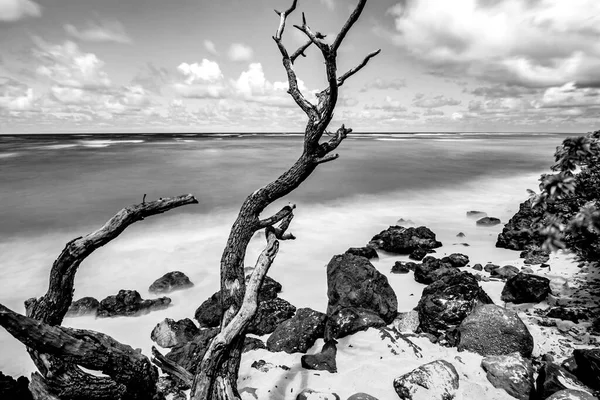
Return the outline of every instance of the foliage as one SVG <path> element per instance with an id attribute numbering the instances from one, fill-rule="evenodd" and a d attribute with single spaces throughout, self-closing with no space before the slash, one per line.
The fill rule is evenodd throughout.
<path id="1" fill-rule="evenodd" d="M 600 131 L 595 131 L 584 136 L 567 138 L 557 149 L 555 155 L 555 163 L 552 167 L 554 173 L 542 175 L 540 179 L 540 194 L 529 190 L 532 207 L 543 210 L 543 216 L 535 222 L 534 230 L 544 237 L 543 248 L 554 251 L 563 248 L 568 248 L 574 251 L 582 258 L 588 260 L 600 260 Z"/>

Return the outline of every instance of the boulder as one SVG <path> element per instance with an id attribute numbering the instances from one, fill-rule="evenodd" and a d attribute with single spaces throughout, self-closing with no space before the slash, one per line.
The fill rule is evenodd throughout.
<path id="1" fill-rule="evenodd" d="M 260 336 L 274 332 L 277 327 L 283 322 L 291 318 L 297 310 L 292 304 L 281 298 L 275 298 L 260 302 L 255 316 L 247 328 L 247 333 L 255 334 Z"/>
<path id="2" fill-rule="evenodd" d="M 425 364 L 414 370 L 395 379 L 394 382 L 394 388 L 400 399 L 405 400 L 445 400 L 454 399 L 456 393 L 459 387 L 459 376 L 454 366 L 450 363 L 444 360 L 439 360 Z"/>
<path id="3" fill-rule="evenodd" d="M 518 273 L 518 274 L 508 279 L 502 291 L 501 296 L 502 301 L 509 302 L 517 304 L 534 302 L 536 303 L 544 300 L 550 292 L 550 280 L 547 278 L 532 274 Z"/>
<path id="4" fill-rule="evenodd" d="M 513 250 L 524 250 L 531 245 L 541 245 L 543 239 L 536 231 L 531 229 L 535 220 L 543 217 L 544 213 L 543 208 L 532 208 L 529 200 L 521 203 L 519 211 L 514 215 L 504 227 L 502 231 L 498 236 L 496 247 L 505 248 Z"/>
<path id="5" fill-rule="evenodd" d="M 157 324 L 151 333 L 151 339 L 160 346 L 164 348 L 170 348 L 180 344 L 182 344 L 192 340 L 200 331 L 193 322 L 193 321 L 187 318 L 177 321 L 167 318 Z"/>
<path id="6" fill-rule="evenodd" d="M 460 268 L 466 266 L 469 262 L 469 257 L 463 254 L 459 253 L 453 253 L 448 256 L 442 258 L 441 261 L 444 263 L 451 264 L 449 265 L 456 268 Z"/>
<path id="7" fill-rule="evenodd" d="M 489 263 L 483 267 L 483 269 L 484 271 L 490 273 L 494 270 L 500 268 L 500 266 L 495 264 Z"/>
<path id="8" fill-rule="evenodd" d="M 577 390 L 571 389 L 566 389 L 555 393 L 551 396 L 545 400 L 597 400 L 597 397 L 589 394 L 589 393 Z"/>
<path id="9" fill-rule="evenodd" d="M 417 249 L 424 249 L 426 250 L 441 247 L 442 243 L 436 240 L 436 235 L 429 229 L 423 226 L 417 228 L 411 227 L 405 228 L 401 226 L 390 226 L 389 228 L 374 236 L 370 243 L 388 252 L 399 254 L 410 254 Z"/>
<path id="10" fill-rule="evenodd" d="M 485 304 L 477 307 L 463 320 L 458 329 L 459 334 L 458 347 L 459 351 L 467 350 L 484 356 L 505 355 L 518 352 L 524 357 L 531 357 L 534 345 L 533 337 L 519 316 L 514 312 L 492 304 Z"/>
<path id="11" fill-rule="evenodd" d="M 254 350 L 261 349 L 265 349 L 267 348 L 264 342 L 260 339 L 248 336 L 247 335 L 244 341 L 244 346 L 242 351 L 243 353 Z"/>
<path id="12" fill-rule="evenodd" d="M 150 293 L 158 294 L 169 293 L 177 290 L 181 290 L 189 288 L 194 286 L 193 284 L 185 274 L 179 271 L 174 271 L 166 274 L 156 280 L 150 285 L 149 290 Z"/>
<path id="13" fill-rule="evenodd" d="M 481 226 L 494 226 L 500 224 L 501 224 L 501 220 L 497 218 L 493 217 L 484 217 L 476 221 L 476 225 Z"/>
<path id="14" fill-rule="evenodd" d="M 350 396 L 347 400 L 378 400 L 377 398 L 368 394 L 364 393 L 360 392 L 362 393 L 356 393 Z"/>
<path id="15" fill-rule="evenodd" d="M 559 365 L 552 362 L 545 362 L 538 371 L 538 376 L 536 381 L 537 387 L 537 396 L 541 399 L 545 399 L 557 392 L 567 389 L 575 389 L 583 391 L 587 391 L 584 385 L 575 376 Z"/>
<path id="16" fill-rule="evenodd" d="M 301 358 L 301 366 L 306 369 L 315 370 L 324 370 L 333 373 L 337 373 L 336 359 L 337 349 L 335 340 L 325 342 L 320 353 L 304 355 Z"/>
<path id="17" fill-rule="evenodd" d="M 409 254 L 409 259 L 416 260 L 414 261 L 419 261 L 423 259 L 423 258 L 430 252 L 426 250 L 421 248 L 418 248 L 414 250 Z"/>
<path id="18" fill-rule="evenodd" d="M 486 217 L 487 217 L 487 213 L 480 211 L 467 211 L 466 216 L 467 214 L 467 217 L 475 219 L 480 219 Z"/>
<path id="19" fill-rule="evenodd" d="M 444 340 L 448 340 L 449 344 L 453 345 L 454 330 L 473 309 L 478 304 L 491 304 L 492 300 L 479 285 L 475 277 L 469 273 L 460 271 L 454 274 L 444 276 L 424 289 L 420 300 L 417 306 L 421 330 Z"/>
<path id="20" fill-rule="evenodd" d="M 467 237 L 466 236 L 463 232 L 460 232 L 455 236 L 461 238 Z"/>
<path id="21" fill-rule="evenodd" d="M 403 313 L 399 313 L 397 317 L 393 322 L 394 327 L 398 333 L 411 333 L 416 332 L 420 324 L 419 315 L 418 310 L 413 310 Z"/>
<path id="22" fill-rule="evenodd" d="M 577 365 L 576 360 L 575 362 L 575 358 L 572 354 L 572 356 L 565 359 L 561 364 L 562 367 L 566 370 L 572 374 L 576 375 Z"/>
<path id="23" fill-rule="evenodd" d="M 573 307 L 557 306 L 558 307 L 553 307 L 546 312 L 546 317 L 550 318 L 554 318 L 562 320 L 566 320 L 571 321 L 577 324 L 581 320 L 589 320 L 589 311 L 584 308 Z"/>
<path id="24" fill-rule="evenodd" d="M 270 336 L 267 341 L 267 348 L 273 352 L 283 351 L 290 354 L 295 352 L 306 353 L 314 344 L 316 339 L 324 337 L 325 327 L 326 315 L 317 311 L 307 308 L 302 308 L 297 310 L 296 314 L 291 318 L 281 323 Z"/>
<path id="25" fill-rule="evenodd" d="M 549 253 L 537 246 L 531 246 L 526 250 L 522 251 L 520 254 L 520 258 L 524 258 L 524 264 L 530 265 L 535 264 L 541 264 L 545 263 L 550 260 Z"/>
<path id="26" fill-rule="evenodd" d="M 505 266 L 498 268 L 494 269 L 490 272 L 490 276 L 498 277 L 502 279 L 508 279 L 516 275 L 520 272 L 518 268 L 511 265 L 505 265 Z"/>
<path id="27" fill-rule="evenodd" d="M 521 400 L 529 400 L 535 392 L 534 381 L 534 370 L 531 361 L 525 359 L 518 353 L 494 356 L 490 356 L 483 359 L 481 365 L 486 374 L 488 380 L 494 387 L 503 389 L 511 396 Z"/>
<path id="28" fill-rule="evenodd" d="M 454 274 L 460 272 L 457 268 L 453 267 L 449 262 L 443 262 L 443 260 L 437 259 L 431 256 L 428 256 L 423 259 L 422 264 L 416 265 L 414 275 L 415 282 L 426 284 L 430 284 L 441 278 L 443 276 L 449 274 Z"/>
<path id="29" fill-rule="evenodd" d="M 328 315 L 326 325 L 325 336 L 327 339 L 334 338 L 341 338 L 357 332 L 366 330 L 371 327 L 381 327 L 387 325 L 385 321 L 377 314 L 369 310 L 351 307 L 347 307 L 345 308 L 340 308 Z"/>
<path id="30" fill-rule="evenodd" d="M 133 316 L 146 314 L 152 311 L 166 309 L 171 302 L 171 299 L 167 297 L 163 297 L 156 299 L 151 299 L 143 300 L 137 291 L 129 290 L 120 290 L 117 295 L 109 296 L 101 301 L 97 312 L 97 316 L 102 318 L 106 317 L 123 316 Z"/>
<path id="31" fill-rule="evenodd" d="M 340 400 L 340 398 L 337 394 L 317 391 L 310 389 L 305 389 L 301 392 L 300 392 L 296 398 L 296 400 Z"/>
<path id="32" fill-rule="evenodd" d="M 386 324 L 391 323 L 397 314 L 397 298 L 386 277 L 378 271 L 367 259 L 349 254 L 333 256 L 327 267 L 328 299 L 327 315 L 328 319 L 326 332 L 340 331 L 340 326 L 335 326 L 342 321 L 336 316 L 345 315 L 354 315 L 358 310 L 360 315 L 372 315 L 380 318 Z M 348 313 L 341 312 L 345 308 L 350 309 Z M 327 340 L 332 338 L 326 336 Z"/>
<path id="33" fill-rule="evenodd" d="M 70 306 L 66 314 L 67 317 L 75 317 L 87 315 L 96 315 L 97 311 L 100 306 L 100 302 L 96 299 L 92 297 L 84 297 L 73 302 Z"/>
<path id="34" fill-rule="evenodd" d="M 349 248 L 346 252 L 346 253 L 364 257 L 368 259 L 378 258 L 378 254 L 374 248 L 369 246 L 364 246 L 366 247 L 354 248 Z"/>
<path id="35" fill-rule="evenodd" d="M 0 370 L 0 399 L 5 400 L 33 400 L 33 397 L 28 387 L 29 385 L 29 381 L 27 377 L 21 376 L 15 380 L 12 376 L 4 375 Z"/>
<path id="36" fill-rule="evenodd" d="M 596 390 L 600 390 L 600 348 L 596 348 L 594 349 L 576 349 L 573 353 L 577 366 L 576 375 L 583 383 Z"/>
<path id="37" fill-rule="evenodd" d="M 483 270 L 483 266 L 479 263 L 475 264 L 472 268 L 477 271 L 481 271 Z"/>
<path id="38" fill-rule="evenodd" d="M 410 272 L 411 270 L 409 266 L 407 265 L 410 263 L 404 263 L 400 261 L 396 261 L 394 265 L 392 266 L 391 273 L 400 274 L 406 274 Z M 413 264 L 413 269 L 414 271 L 414 266 L 416 266 L 416 264 L 412 263 L 409 264 Z"/>
<path id="39" fill-rule="evenodd" d="M 212 328 L 210 329 L 201 329 L 192 341 L 177 345 L 171 349 L 171 351 L 165 355 L 166 358 L 174 362 L 193 374 L 197 373 L 196 369 L 201 365 L 196 361 L 202 359 L 211 339 L 219 333 L 219 328 Z"/>

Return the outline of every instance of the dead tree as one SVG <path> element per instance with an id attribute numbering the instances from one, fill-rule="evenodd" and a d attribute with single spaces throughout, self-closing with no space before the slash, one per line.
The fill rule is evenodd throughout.
<path id="1" fill-rule="evenodd" d="M 294 25 L 307 36 L 307 42 L 290 55 L 282 41 L 287 19 L 297 6 L 297 0 L 293 0 L 292 6 L 284 12 L 276 11 L 280 18 L 278 29 L 273 38 L 281 53 L 283 65 L 287 73 L 289 87 L 288 92 L 300 108 L 306 113 L 308 120 L 305 130 L 303 152 L 296 162 L 278 178 L 249 195 L 242 205 L 237 218 L 233 225 L 221 259 L 220 273 L 222 310 L 221 333 L 213 339 L 203 359 L 198 373 L 194 378 L 192 388 L 192 399 L 197 400 L 213 399 L 218 400 L 240 399 L 237 388 L 237 380 L 246 326 L 254 314 L 256 293 L 259 288 L 265 273 L 276 250 L 277 231 L 268 229 L 276 223 L 290 217 L 292 210 L 288 206 L 269 218 L 261 219 L 260 215 L 267 206 L 296 189 L 319 165 L 337 159 L 339 154 L 332 153 L 352 130 L 342 125 L 328 141 L 320 142 L 332 119 L 338 96 L 339 88 L 346 80 L 365 66 L 380 50 L 371 53 L 358 65 L 340 76 L 337 75 L 337 53 L 346 35 L 358 19 L 367 1 L 360 0 L 331 45 L 324 41 L 324 35 L 312 31 L 302 13 L 302 25 Z M 324 60 L 328 86 L 317 95 L 318 103 L 313 105 L 300 91 L 293 65 L 297 58 L 312 44 L 319 49 Z M 267 258 L 266 269 L 257 267 L 247 289 L 245 284 L 244 261 L 247 247 L 254 233 L 266 228 L 270 233 L 267 237 L 269 244 L 261 256 Z"/>

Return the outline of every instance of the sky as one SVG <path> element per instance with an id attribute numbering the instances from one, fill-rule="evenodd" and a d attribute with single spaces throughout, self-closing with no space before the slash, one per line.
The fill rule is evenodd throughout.
<path id="1" fill-rule="evenodd" d="M 287 93 L 287 79 L 278 48 L 272 38 L 280 22 L 273 9 L 287 10 L 292 0 L 0 0 L 0 133 L 149 132 L 302 132 L 308 119 Z M 373 50 L 383 51 L 341 87 L 331 131 L 343 123 L 359 132 L 447 131 L 524 132 L 533 131 L 584 132 L 596 130 L 600 107 L 600 0 L 370 0 L 338 52 L 338 75 L 360 63 Z M 300 23 L 304 11 L 308 26 L 333 40 L 358 0 L 299 0 L 297 10 L 290 16 L 282 40 L 291 53 L 308 39 L 292 25 Z M 326 86 L 324 64 L 320 52 L 313 46 L 293 64 L 303 93 L 310 100 Z"/>

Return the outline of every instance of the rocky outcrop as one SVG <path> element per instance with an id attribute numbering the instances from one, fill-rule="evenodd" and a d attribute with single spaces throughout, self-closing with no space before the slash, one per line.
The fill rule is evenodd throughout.
<path id="1" fill-rule="evenodd" d="M 406 228 L 401 226 L 391 226 L 372 238 L 370 244 L 391 253 L 402 254 L 408 255 L 417 249 L 421 249 L 428 250 L 437 248 L 442 246 L 442 243 L 436 240 L 436 235 L 429 229 L 423 226 L 417 228 L 411 227 Z"/>
<path id="2" fill-rule="evenodd" d="M 5 400 L 33 400 L 33 397 L 28 387 L 29 381 L 26 377 L 22 376 L 15 380 L 12 376 L 4 375 L 0 370 L 0 399 Z"/>
<path id="3" fill-rule="evenodd" d="M 411 262 L 409 263 L 404 263 L 400 261 L 396 261 L 394 265 L 392 266 L 391 273 L 398 274 L 406 274 L 410 272 L 411 271 L 411 267 L 412 265 L 412 270 L 414 270 L 416 266 L 416 264 Z M 411 264 L 410 266 L 408 265 Z"/>
<path id="4" fill-rule="evenodd" d="M 459 334 L 458 347 L 459 352 L 465 350 L 475 352 L 483 356 L 506 355 L 517 351 L 524 357 L 531 357 L 534 345 L 533 338 L 526 326 L 516 313 L 492 304 L 477 306 L 468 317 L 463 320 L 458 329 Z"/>
<path id="5" fill-rule="evenodd" d="M 584 308 L 574 307 L 570 307 L 558 306 L 550 308 L 546 314 L 546 317 L 550 318 L 554 318 L 562 320 L 566 320 L 571 321 L 577 324 L 581 320 L 589 320 L 589 310 Z"/>
<path id="6" fill-rule="evenodd" d="M 482 361 L 481 366 L 486 373 L 487 379 L 494 387 L 503 389 L 511 396 L 521 400 L 530 400 L 535 392 L 534 379 L 534 370 L 531 361 L 525 359 L 517 352 L 512 354 L 486 357 Z"/>
<path id="7" fill-rule="evenodd" d="M 596 348 L 594 349 L 576 349 L 573 353 L 577 366 L 575 374 L 583 383 L 596 390 L 600 390 L 600 348 Z"/>
<path id="8" fill-rule="evenodd" d="M 405 400 L 446 400 L 453 399 L 459 387 L 459 376 L 454 366 L 450 363 L 444 360 L 438 360 L 430 363 L 425 364 L 414 370 L 395 379 L 394 382 L 394 388 L 400 399 Z"/>
<path id="9" fill-rule="evenodd" d="M 357 332 L 366 330 L 371 327 L 381 327 L 388 324 L 378 315 L 372 311 L 353 307 L 347 307 L 338 309 L 327 316 L 326 331 L 326 338 L 341 338 Z"/>
<path id="10" fill-rule="evenodd" d="M 459 253 L 453 253 L 448 256 L 442 258 L 441 261 L 448 264 L 453 267 L 458 268 L 465 267 L 469 262 L 469 257 L 463 254 Z"/>
<path id="11" fill-rule="evenodd" d="M 493 269 L 490 273 L 490 276 L 496 277 L 502 279 L 508 279 L 516 275 L 520 272 L 519 269 L 511 265 L 505 265 L 505 266 L 498 268 Z"/>
<path id="12" fill-rule="evenodd" d="M 68 317 L 77 317 L 81 316 L 90 315 L 96 316 L 98 308 L 100 307 L 100 302 L 96 299 L 92 297 L 84 297 L 77 300 L 72 303 L 69 308 L 66 315 Z"/>
<path id="13" fill-rule="evenodd" d="M 491 304 L 492 301 L 479 285 L 475 277 L 469 272 L 459 272 L 444 276 L 424 289 L 417 307 L 420 323 L 420 329 L 454 345 L 454 331 L 477 304 Z"/>
<path id="14" fill-rule="evenodd" d="M 166 358 L 176 363 L 194 375 L 197 371 L 194 369 L 199 367 L 200 363 L 197 361 L 202 359 L 211 339 L 219 333 L 219 328 L 213 328 L 211 329 L 203 329 L 190 341 L 173 347 L 170 352 L 165 355 Z"/>
<path id="15" fill-rule="evenodd" d="M 461 272 L 449 263 L 431 256 L 428 256 L 423 259 L 422 263 L 415 266 L 414 278 L 417 283 L 430 284 L 436 281 L 446 274 L 455 274 Z"/>
<path id="16" fill-rule="evenodd" d="M 524 258 L 524 264 L 530 265 L 535 264 L 541 264 L 545 263 L 550 260 L 549 253 L 545 251 L 538 246 L 528 246 L 528 249 L 521 252 L 520 254 L 520 258 Z"/>
<path id="17" fill-rule="evenodd" d="M 538 371 L 538 376 L 536 381 L 537 387 L 537 395 L 539 399 L 545 399 L 557 392 L 567 389 L 575 389 L 583 391 L 587 391 L 584 385 L 575 376 L 559 365 L 552 362 L 545 362 Z"/>
<path id="18" fill-rule="evenodd" d="M 304 355 L 301 358 L 301 366 L 306 369 L 315 370 L 324 370 L 333 373 L 337 372 L 336 356 L 337 352 L 336 343 L 335 339 L 325 343 L 320 352 L 316 354 Z"/>
<path id="19" fill-rule="evenodd" d="M 292 304 L 281 298 L 275 298 L 273 299 L 265 300 L 260 302 L 255 316 L 247 327 L 247 333 L 259 335 L 263 335 L 271 333 L 283 322 L 291 318 L 297 310 Z"/>
<path id="20" fill-rule="evenodd" d="M 378 254 L 374 248 L 369 246 L 364 246 L 366 247 L 354 248 L 349 248 L 346 252 L 346 253 L 364 257 L 368 259 L 378 258 Z"/>
<path id="21" fill-rule="evenodd" d="M 386 277 L 378 271 L 366 258 L 347 254 L 333 256 L 327 267 L 328 299 L 327 314 L 328 318 L 326 330 L 326 339 L 337 338 L 341 334 L 351 334 L 352 330 L 348 331 L 345 321 L 355 316 L 362 318 L 366 316 L 373 316 L 387 324 L 391 323 L 397 314 L 397 298 Z M 365 329 L 369 326 L 362 324 L 359 329 Z M 358 322 L 355 317 L 353 322 Z"/>
<path id="22" fill-rule="evenodd" d="M 120 290 L 117 295 L 109 296 L 101 301 L 97 313 L 97 317 L 131 316 L 146 314 L 152 311 L 166 309 L 171 302 L 171 299 L 167 297 L 163 297 L 156 299 L 151 299 L 143 300 L 137 291 L 129 290 Z"/>
<path id="23" fill-rule="evenodd" d="M 501 298 L 503 302 L 509 302 L 517 304 L 534 302 L 536 303 L 544 300 L 550 292 L 550 280 L 544 277 L 531 274 L 526 274 L 521 272 L 509 279 L 507 281 L 502 291 Z"/>
<path id="24" fill-rule="evenodd" d="M 265 349 L 267 348 L 265 343 L 261 340 L 257 338 L 246 336 L 245 340 L 244 341 L 244 346 L 242 351 L 243 353 L 254 350 L 261 349 Z"/>
<path id="25" fill-rule="evenodd" d="M 310 389 L 305 389 L 301 392 L 300 392 L 296 398 L 296 400 L 340 400 L 340 398 L 337 394 L 317 391 Z"/>
<path id="26" fill-rule="evenodd" d="M 429 250 L 427 250 L 420 248 L 418 248 L 414 250 L 409 254 L 409 259 L 416 260 L 414 261 L 419 261 L 423 259 L 429 252 Z"/>
<path id="27" fill-rule="evenodd" d="M 164 348 L 170 348 L 191 341 L 200 331 L 193 322 L 193 321 L 187 318 L 177 321 L 167 318 L 157 324 L 151 333 L 151 339 L 160 346 Z"/>
<path id="28" fill-rule="evenodd" d="M 544 239 L 538 233 L 531 230 L 533 221 L 543 216 L 544 211 L 540 208 L 532 209 L 531 205 L 529 201 L 521 203 L 519 211 L 514 215 L 504 227 L 502 232 L 498 236 L 496 247 L 505 248 L 513 250 L 524 250 L 531 245 L 540 246 Z"/>
<path id="29" fill-rule="evenodd" d="M 159 294 L 169 293 L 177 290 L 181 290 L 189 288 L 194 286 L 193 284 L 185 274 L 179 271 L 173 271 L 166 274 L 159 278 L 150 285 L 149 290 L 150 293 Z"/>
<path id="30" fill-rule="evenodd" d="M 296 352 L 305 353 L 312 347 L 317 339 L 324 337 L 325 327 L 326 315 L 317 311 L 307 308 L 302 308 L 297 310 L 296 315 L 280 324 L 270 336 L 267 341 L 267 348 L 274 352 L 283 351 L 287 353 L 292 353 Z"/>
<path id="31" fill-rule="evenodd" d="M 497 218 L 493 217 L 484 217 L 476 221 L 476 225 L 481 226 L 494 226 L 500 224 L 501 224 L 501 220 Z"/>

